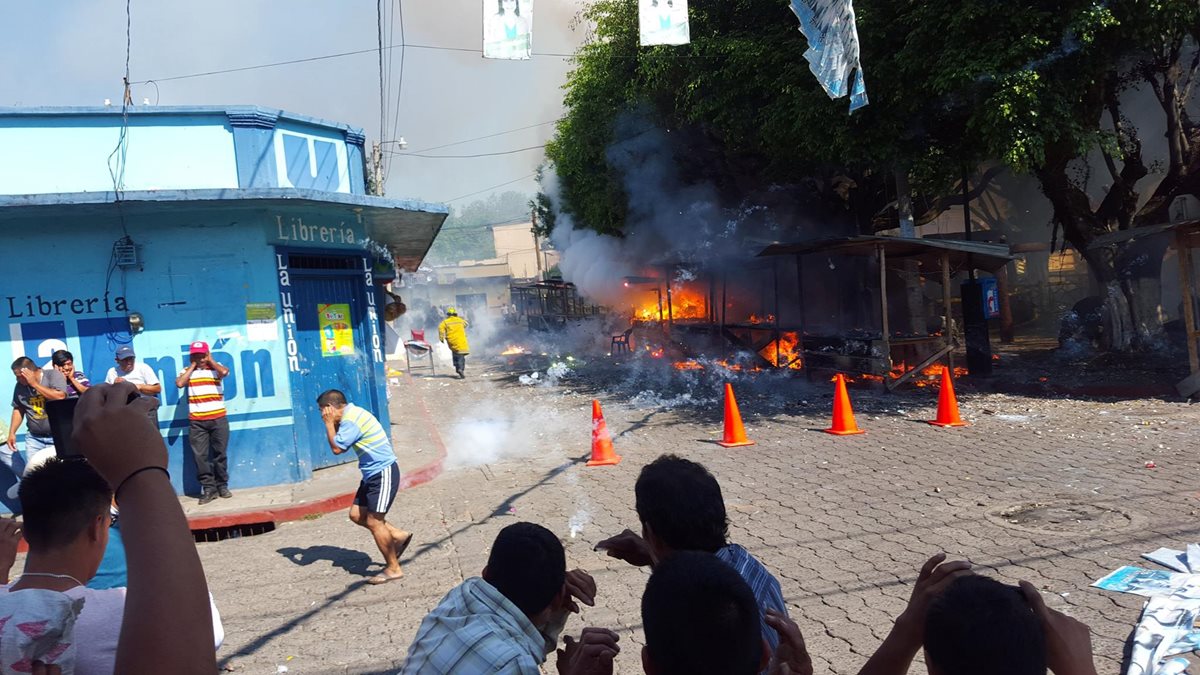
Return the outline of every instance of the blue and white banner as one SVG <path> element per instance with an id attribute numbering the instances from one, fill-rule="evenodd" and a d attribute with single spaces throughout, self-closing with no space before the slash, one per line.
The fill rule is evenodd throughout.
<path id="1" fill-rule="evenodd" d="M 809 48 L 804 55 L 818 81 L 830 97 L 835 99 L 850 95 L 850 112 L 867 105 L 868 101 L 860 61 L 860 51 L 854 12 L 851 0 L 791 0 L 791 6 L 801 23 L 800 29 L 809 42 Z"/>
<path id="2" fill-rule="evenodd" d="M 665 45 L 681 45 L 690 43 L 690 32 L 688 20 L 688 7 L 687 0 L 639 0 L 640 45 L 644 46 Z"/>
<path id="3" fill-rule="evenodd" d="M 484 39 L 483 54 L 484 58 L 511 60 L 526 60 L 531 59 L 534 0 L 482 0 L 483 12 Z"/>

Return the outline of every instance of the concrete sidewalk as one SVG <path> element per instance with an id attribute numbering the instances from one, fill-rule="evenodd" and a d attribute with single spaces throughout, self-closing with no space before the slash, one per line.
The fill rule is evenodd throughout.
<path id="1" fill-rule="evenodd" d="M 312 479 L 306 482 L 235 490 L 231 499 L 218 499 L 201 507 L 193 496 L 180 496 L 180 501 L 192 531 L 261 523 L 280 523 L 345 509 L 351 504 L 361 478 L 356 461 L 314 471 Z M 392 440 L 402 472 L 401 490 L 428 482 L 441 473 L 446 451 L 423 397 L 408 375 L 389 378 L 389 407 Z M 403 364 L 388 364 L 397 368 Z"/>

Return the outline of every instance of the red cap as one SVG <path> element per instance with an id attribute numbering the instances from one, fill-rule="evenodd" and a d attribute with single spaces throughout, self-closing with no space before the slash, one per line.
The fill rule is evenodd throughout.
<path id="1" fill-rule="evenodd" d="M 198 341 L 191 343 L 189 352 L 189 354 L 205 354 L 209 353 L 209 347 L 207 343 L 203 341 Z"/>

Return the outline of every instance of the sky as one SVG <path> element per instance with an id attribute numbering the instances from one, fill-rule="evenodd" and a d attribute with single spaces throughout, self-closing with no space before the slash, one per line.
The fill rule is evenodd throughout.
<path id="1" fill-rule="evenodd" d="M 537 0 L 534 15 L 533 60 L 495 61 L 481 58 L 483 0 L 385 0 L 385 44 L 401 45 L 401 7 L 406 48 L 386 50 L 388 118 L 381 135 L 377 3 L 366 0 L 214 0 L 188 3 L 158 0 L 129 0 L 131 19 L 130 80 L 158 82 L 133 86 L 134 104 L 185 105 L 257 104 L 350 124 L 365 129 L 368 141 L 406 139 L 408 153 L 462 155 L 502 153 L 544 144 L 553 134 L 552 121 L 563 115 L 561 88 L 571 67 L 568 57 L 537 54 L 572 54 L 587 32 L 574 21 L 585 0 Z M 126 0 L 55 0 L 51 2 L 2 3 L 0 15 L 0 106 L 100 105 L 107 98 L 120 105 L 126 46 Z M 537 189 L 532 175 L 545 156 L 540 149 L 488 157 L 439 159 L 391 155 L 385 190 L 390 197 L 446 202 L 456 209 L 495 192 L 514 190 L 531 194 Z M 168 79 L 193 74 L 360 50 L 369 53 L 202 77 Z M 522 128 L 532 128 L 421 153 L 426 149 Z"/>

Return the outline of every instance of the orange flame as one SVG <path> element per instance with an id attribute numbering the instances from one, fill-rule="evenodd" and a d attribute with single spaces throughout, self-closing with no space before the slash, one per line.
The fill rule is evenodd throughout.
<path id="1" fill-rule="evenodd" d="M 526 354 L 529 353 L 528 350 L 523 347 L 515 345 L 509 345 L 500 355 L 506 356 Z"/>
<path id="2" fill-rule="evenodd" d="M 774 314 L 768 314 L 763 317 L 760 317 L 755 314 L 751 314 L 748 320 L 749 324 L 756 325 L 764 323 L 773 324 L 776 320 Z"/>
<path id="3" fill-rule="evenodd" d="M 685 287 L 672 288 L 669 308 L 666 293 L 662 297 L 661 320 L 674 319 L 708 319 L 707 299 L 704 294 L 689 290 Z M 634 311 L 634 320 L 647 321 L 659 321 L 660 314 L 658 297 L 654 296 L 636 307 Z"/>
<path id="4" fill-rule="evenodd" d="M 676 369 L 683 371 L 692 370 L 703 370 L 704 366 L 698 362 L 690 360 L 686 361 L 675 362 L 673 365 Z"/>
<path id="5" fill-rule="evenodd" d="M 790 369 L 802 369 L 800 337 L 797 332 L 787 332 L 781 334 L 777 341 L 773 340 L 758 353 L 775 367 L 786 367 Z"/>

